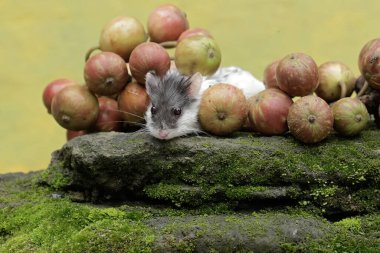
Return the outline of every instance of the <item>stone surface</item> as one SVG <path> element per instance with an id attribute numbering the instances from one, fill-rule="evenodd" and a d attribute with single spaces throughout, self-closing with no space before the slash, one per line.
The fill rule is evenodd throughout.
<path id="1" fill-rule="evenodd" d="M 290 209 L 253 212 L 233 211 L 221 206 L 210 206 L 196 209 L 174 208 L 138 202 L 123 202 L 116 205 L 99 205 L 71 202 L 65 193 L 58 193 L 53 189 L 41 186 L 38 182 L 40 173 L 26 175 L 0 175 L 0 252 L 74 252 L 188 252 L 315 252 L 375 252 L 380 246 L 379 234 L 380 218 L 379 214 L 352 217 L 335 222 L 330 222 L 318 215 L 297 209 Z"/>
<path id="2" fill-rule="evenodd" d="M 54 187 L 71 191 L 82 196 L 76 199 L 87 201 L 100 201 L 106 199 L 141 199 L 152 202 L 170 203 L 179 206 L 195 207 L 212 203 L 222 203 L 239 208 L 254 209 L 283 206 L 302 206 L 306 208 L 317 208 L 328 215 L 346 215 L 375 212 L 379 207 L 380 161 L 379 156 L 380 130 L 369 129 L 356 138 L 345 138 L 335 135 L 330 136 L 327 140 L 315 145 L 307 145 L 296 142 L 292 136 L 280 136 L 268 137 L 245 133 L 239 133 L 229 138 L 222 138 L 199 136 L 180 138 L 165 142 L 157 140 L 142 132 L 132 133 L 96 133 L 75 138 L 64 145 L 61 150 L 55 152 L 50 165 L 43 178 L 46 183 Z"/>

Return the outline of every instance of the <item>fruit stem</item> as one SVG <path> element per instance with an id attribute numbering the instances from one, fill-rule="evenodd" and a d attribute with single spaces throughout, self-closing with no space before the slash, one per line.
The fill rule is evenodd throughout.
<path id="1" fill-rule="evenodd" d="M 362 116 L 360 114 L 356 114 L 358 115 L 355 115 L 355 120 L 356 122 L 360 122 L 362 120 Z"/>
<path id="2" fill-rule="evenodd" d="M 347 93 L 347 87 L 345 83 L 346 82 L 340 81 L 339 80 L 338 85 L 341 89 L 341 93 L 340 98 L 342 98 L 346 97 Z"/>
<path id="3" fill-rule="evenodd" d="M 107 86 L 111 86 L 114 82 L 114 78 L 112 77 L 108 77 L 107 79 L 106 77 L 105 84 Z"/>
<path id="4" fill-rule="evenodd" d="M 70 116 L 69 116 L 65 114 L 63 115 L 62 115 L 61 119 L 63 123 L 68 124 L 69 124 L 71 119 Z"/>
<path id="5" fill-rule="evenodd" d="M 358 97 L 362 96 L 366 91 L 368 89 L 369 85 L 367 81 L 365 81 L 363 86 L 358 93 L 357 96 Z"/>
<path id="6" fill-rule="evenodd" d="M 177 46 L 177 41 L 167 41 L 159 43 L 161 46 L 167 49 L 174 48 Z"/>
<path id="7" fill-rule="evenodd" d="M 85 56 L 85 62 L 87 62 L 87 61 L 90 57 L 92 53 L 96 50 L 100 50 L 100 46 L 93 46 L 95 47 L 91 47 L 87 52 Z"/>
<path id="8" fill-rule="evenodd" d="M 226 118 L 226 114 L 223 112 L 219 112 L 218 111 L 217 116 L 219 120 L 224 120 Z"/>
<path id="9" fill-rule="evenodd" d="M 309 115 L 308 118 L 308 120 L 310 123 L 314 123 L 316 119 L 316 116 L 314 115 Z"/>

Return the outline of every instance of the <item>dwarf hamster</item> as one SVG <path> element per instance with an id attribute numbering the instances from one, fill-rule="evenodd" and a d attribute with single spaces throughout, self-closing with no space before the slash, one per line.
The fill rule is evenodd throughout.
<path id="1" fill-rule="evenodd" d="M 201 96 L 205 90 L 214 84 L 219 83 L 226 83 L 231 84 L 241 89 L 246 97 L 248 98 L 256 94 L 265 88 L 263 83 L 255 78 L 248 72 L 236 67 L 227 67 L 219 69 L 213 76 L 205 77 L 198 73 L 188 76 L 181 75 L 177 70 L 170 70 L 162 77 L 158 76 L 153 72 L 149 72 L 146 76 L 146 89 L 151 101 L 145 114 L 146 128 L 151 135 L 159 139 L 166 140 L 185 135 L 201 132 L 198 120 L 198 111 Z"/>

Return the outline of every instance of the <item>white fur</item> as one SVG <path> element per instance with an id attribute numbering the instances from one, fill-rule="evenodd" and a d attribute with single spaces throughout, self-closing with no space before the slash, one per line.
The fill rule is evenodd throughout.
<path id="1" fill-rule="evenodd" d="M 224 67 L 226 68 L 221 68 L 213 75 L 208 77 L 204 77 L 204 81 L 203 81 L 200 93 L 201 95 L 208 88 L 217 83 L 224 83 L 233 85 L 238 88 L 242 90 L 244 94 L 247 99 L 265 89 L 264 83 L 257 79 L 249 72 L 237 67 Z"/>

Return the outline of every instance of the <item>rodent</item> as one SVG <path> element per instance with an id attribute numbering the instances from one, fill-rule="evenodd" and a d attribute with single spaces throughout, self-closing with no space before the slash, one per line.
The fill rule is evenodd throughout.
<path id="1" fill-rule="evenodd" d="M 226 83 L 231 84 L 241 89 L 246 97 L 246 99 L 265 89 L 264 84 L 253 76 L 248 72 L 237 67 L 220 68 L 213 76 L 204 77 L 199 73 L 188 76 L 181 75 L 177 70 L 169 70 L 163 77 L 157 76 L 153 71 L 146 74 L 146 89 L 151 101 L 145 114 L 146 127 L 150 135 L 162 140 L 167 140 L 186 135 L 202 132 L 198 122 L 198 113 L 201 96 L 206 89 L 216 83 Z"/>

